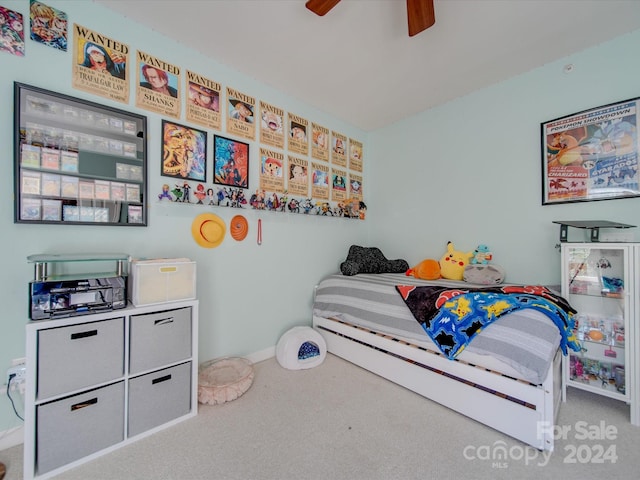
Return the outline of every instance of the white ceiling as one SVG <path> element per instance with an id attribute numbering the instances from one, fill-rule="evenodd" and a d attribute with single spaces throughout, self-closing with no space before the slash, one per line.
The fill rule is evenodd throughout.
<path id="1" fill-rule="evenodd" d="M 484 87 L 569 55 L 640 27 L 640 0 L 435 0 L 436 25 L 413 37 L 408 37 L 405 0 L 343 0 L 323 18 L 305 9 L 305 0 L 93 0 L 155 30 L 232 68 L 366 131 L 376 129 Z M 178 59 L 165 58 L 179 65 Z M 163 52 L 148 52 L 162 57 Z"/>

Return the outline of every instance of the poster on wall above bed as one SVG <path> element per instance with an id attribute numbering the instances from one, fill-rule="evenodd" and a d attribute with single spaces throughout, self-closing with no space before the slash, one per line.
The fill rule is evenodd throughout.
<path id="1" fill-rule="evenodd" d="M 249 140 L 255 140 L 255 114 L 256 102 L 255 98 L 228 87 L 227 88 L 227 106 L 228 110 L 227 125 L 227 133 L 239 136 Z"/>
<path id="2" fill-rule="evenodd" d="M 74 43 L 75 53 L 73 57 L 72 74 L 72 84 L 73 88 L 114 100 L 123 103 L 129 103 L 129 84 L 128 80 L 129 46 L 80 25 L 74 23 Z"/>
<path id="3" fill-rule="evenodd" d="M 583 111 L 546 122 L 541 124 L 542 150 L 542 205 L 561 203 L 627 198 L 640 196 L 640 180 L 638 131 L 638 98 L 636 98 Z"/>
<path id="4" fill-rule="evenodd" d="M 284 121 L 284 110 L 260 100 L 260 142 L 269 146 L 281 149 L 284 149 L 284 129 L 283 125 Z"/>

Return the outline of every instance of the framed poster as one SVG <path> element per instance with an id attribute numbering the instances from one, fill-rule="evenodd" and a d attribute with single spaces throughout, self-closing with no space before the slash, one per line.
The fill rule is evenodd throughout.
<path id="1" fill-rule="evenodd" d="M 147 164 L 146 117 L 35 87 L 14 82 L 14 180 L 15 198 L 14 223 L 147 226 Z M 117 194 L 116 184 L 137 194 L 127 196 Z M 134 221 L 122 212 L 139 211 Z"/>
<path id="2" fill-rule="evenodd" d="M 614 199 L 636 197 L 640 196 L 638 125 L 638 98 L 598 107 L 555 119 L 541 124 L 542 156 L 542 205 L 562 203 Z"/>
<path id="3" fill-rule="evenodd" d="M 213 158 L 214 168 L 214 183 L 232 187 L 249 188 L 249 144 L 214 134 L 214 154 Z"/>
<path id="4" fill-rule="evenodd" d="M 171 121 L 162 120 L 162 145 L 163 157 L 161 167 L 161 175 L 165 176 L 182 178 L 188 180 L 206 182 L 207 132 L 175 123 Z"/>

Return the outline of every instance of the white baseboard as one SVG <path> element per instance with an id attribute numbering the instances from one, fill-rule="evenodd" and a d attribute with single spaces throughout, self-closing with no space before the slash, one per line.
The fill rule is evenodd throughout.
<path id="1" fill-rule="evenodd" d="M 0 451 L 19 445 L 24 443 L 24 426 L 20 426 L 1 432 L 0 433 Z"/>
<path id="2" fill-rule="evenodd" d="M 258 352 L 255 352 L 245 357 L 253 363 L 257 363 L 266 360 L 270 358 L 275 357 L 276 353 L 276 348 L 277 347 L 273 346 Z"/>

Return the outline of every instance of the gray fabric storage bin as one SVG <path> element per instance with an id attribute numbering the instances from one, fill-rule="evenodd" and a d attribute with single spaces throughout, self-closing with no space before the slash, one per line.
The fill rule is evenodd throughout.
<path id="1" fill-rule="evenodd" d="M 37 399 L 43 399 L 117 379 L 124 375 L 124 317 L 38 331 L 38 348 Z"/>
<path id="2" fill-rule="evenodd" d="M 192 333 L 191 316 L 191 307 L 172 310 L 167 310 L 156 313 L 137 315 L 132 316 L 130 322 L 130 356 L 129 373 L 134 374 L 160 367 L 188 359 L 191 355 L 191 337 Z"/>
<path id="3" fill-rule="evenodd" d="M 36 462 L 38 475 L 44 473 L 113 445 L 124 440 L 124 381 L 41 405 L 37 407 L 37 431 Z"/>
<path id="4" fill-rule="evenodd" d="M 192 362 L 187 362 L 173 367 L 146 374 L 129 380 L 128 429 L 128 437 L 132 437 L 159 425 L 187 414 L 191 411 L 191 374 Z"/>

